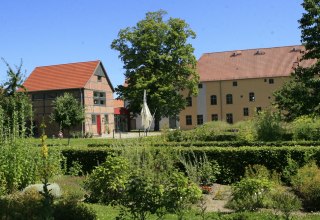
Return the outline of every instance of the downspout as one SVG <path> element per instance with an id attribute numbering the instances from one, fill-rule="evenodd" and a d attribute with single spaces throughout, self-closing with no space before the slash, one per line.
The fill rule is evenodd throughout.
<path id="1" fill-rule="evenodd" d="M 83 109 L 84 105 L 84 98 L 83 91 L 85 90 L 80 88 L 79 91 L 80 89 L 80 100 L 81 106 Z M 82 122 L 81 126 L 82 126 L 81 130 L 82 134 L 82 138 L 84 135 L 84 123 L 86 122 Z"/>
<path id="2" fill-rule="evenodd" d="M 220 109 L 221 121 L 223 121 L 222 106 L 222 82 L 220 79 L 219 84 L 220 89 L 219 87 L 220 91 Z"/>

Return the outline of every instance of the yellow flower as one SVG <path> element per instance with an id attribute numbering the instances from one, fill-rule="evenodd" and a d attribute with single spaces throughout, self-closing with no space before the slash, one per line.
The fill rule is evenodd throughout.
<path id="1" fill-rule="evenodd" d="M 43 145 L 42 148 L 42 156 L 45 158 L 49 157 L 48 156 L 48 149 L 47 145 Z"/>

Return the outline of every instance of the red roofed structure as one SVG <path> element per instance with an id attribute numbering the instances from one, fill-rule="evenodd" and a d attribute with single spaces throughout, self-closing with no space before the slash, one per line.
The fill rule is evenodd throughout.
<path id="1" fill-rule="evenodd" d="M 74 97 L 78 99 L 81 104 L 85 109 L 85 114 L 86 118 L 83 124 L 74 129 L 74 133 L 77 131 L 86 134 L 101 135 L 114 128 L 114 103 L 113 96 L 114 90 L 106 71 L 101 61 L 95 61 L 83 62 L 46 66 L 36 67 L 34 70 L 23 84 L 32 98 L 32 102 L 35 114 L 35 121 L 36 127 L 41 123 L 43 117 L 47 125 L 46 133 L 50 135 L 57 135 L 60 129 L 58 124 L 50 123 L 49 116 L 52 112 L 52 102 L 57 96 L 61 96 L 66 92 L 71 93 Z"/>
<path id="2" fill-rule="evenodd" d="M 206 122 L 219 120 L 231 123 L 248 119 L 253 116 L 256 112 L 264 109 L 271 105 L 273 101 L 273 92 L 281 88 L 284 82 L 288 80 L 291 74 L 297 66 L 301 66 L 306 67 L 315 64 L 316 60 L 300 60 L 305 52 L 304 46 L 298 45 L 279 47 L 251 49 L 208 53 L 203 54 L 198 61 L 197 66 L 197 71 L 200 76 L 199 93 L 197 97 L 187 97 L 187 91 L 184 92 L 188 105 L 180 114 L 180 127 L 183 129 L 191 129 Z"/>

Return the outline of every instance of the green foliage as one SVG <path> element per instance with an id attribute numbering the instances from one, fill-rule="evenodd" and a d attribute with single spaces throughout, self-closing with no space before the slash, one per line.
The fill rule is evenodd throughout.
<path id="1" fill-rule="evenodd" d="M 293 120 L 298 117 L 304 115 L 319 115 L 320 111 L 320 89 L 320 82 L 318 75 L 320 68 L 319 59 L 313 66 L 296 68 L 292 74 L 290 81 L 286 82 L 281 89 L 275 92 L 275 101 L 281 111 L 282 110 L 287 120 Z M 301 41 L 306 49 L 302 59 L 306 60 L 311 59 L 316 59 L 320 58 L 320 51 L 318 35 L 319 35 L 319 22 L 318 22 L 320 14 L 319 9 L 320 9 L 319 0 L 304 0 L 302 5 L 305 10 L 300 20 L 299 20 L 301 32 Z"/>
<path id="2" fill-rule="evenodd" d="M 121 197 L 125 188 L 125 186 L 129 179 L 129 164 L 126 158 L 113 156 L 110 156 L 106 161 L 99 166 L 95 168 L 92 173 L 85 182 L 84 187 L 90 191 L 90 200 L 97 202 L 101 202 L 107 204 L 112 204 L 110 205 L 118 204 L 118 201 Z"/>
<path id="3" fill-rule="evenodd" d="M 82 165 L 77 161 L 72 161 L 72 165 L 69 169 L 68 174 L 74 176 L 79 176 L 83 175 L 82 169 Z"/>
<path id="4" fill-rule="evenodd" d="M 180 154 L 179 157 L 179 162 L 183 164 L 183 168 L 186 172 L 189 178 L 194 182 L 202 186 L 209 186 L 213 184 L 217 179 L 217 175 L 221 174 L 220 173 L 220 168 L 216 161 L 209 161 L 205 153 L 201 156 L 197 157 L 193 154 L 192 154 L 191 158 L 190 155 L 184 155 Z"/>
<path id="5" fill-rule="evenodd" d="M 271 208 L 272 208 L 281 212 L 286 220 L 289 220 L 293 218 L 291 218 L 292 212 L 297 211 L 301 208 L 301 200 L 293 193 L 281 186 L 279 186 L 272 189 L 269 196 L 271 200 Z"/>
<path id="6" fill-rule="evenodd" d="M 254 120 L 248 120 L 246 121 L 242 121 L 238 122 L 234 125 L 232 126 L 238 131 L 236 137 L 238 141 L 246 143 L 251 143 L 255 141 L 256 137 L 256 132 L 254 126 Z"/>
<path id="7" fill-rule="evenodd" d="M 78 220 L 93 220 L 97 219 L 97 216 L 93 209 L 89 207 L 82 203 L 74 201 L 68 201 L 64 200 L 59 202 L 54 206 L 54 213 L 53 215 L 54 219 L 59 219 Z"/>
<path id="8" fill-rule="evenodd" d="M 232 195 L 232 199 L 228 203 L 228 207 L 229 207 L 237 211 L 252 211 L 256 210 L 260 208 L 266 207 L 267 196 L 273 185 L 272 182 L 265 178 L 244 178 L 233 186 Z"/>
<path id="9" fill-rule="evenodd" d="M 301 40 L 304 45 L 306 48 L 306 52 L 304 56 L 304 59 L 312 59 L 316 58 L 316 59 L 320 58 L 320 56 L 319 39 L 315 36 L 319 35 L 319 25 L 318 21 L 320 18 L 320 1 L 318 0 L 304 0 L 302 4 L 303 7 L 305 11 L 303 14 L 301 19 L 299 20 L 301 32 Z"/>
<path id="10" fill-rule="evenodd" d="M 20 192 L 5 196 L 0 198 L 0 218 L 3 219 L 47 219 L 44 212 L 43 205 L 43 198 L 38 191 L 34 190 L 30 190 L 24 193 Z M 96 219 L 96 215 L 94 211 L 83 204 L 73 201 L 68 201 L 62 200 L 56 202 L 53 206 L 53 214 L 54 219 L 74 219 L 85 220 Z"/>
<path id="11" fill-rule="evenodd" d="M 182 216 L 185 209 L 193 202 L 197 201 L 201 196 L 201 191 L 198 186 L 193 183 L 181 173 L 177 171 L 174 167 L 171 153 L 166 151 L 150 150 L 144 149 L 128 150 L 122 151 L 122 156 L 118 156 L 108 157 L 106 162 L 100 166 L 96 168 L 86 181 L 85 187 L 90 191 L 90 199 L 113 205 L 120 205 L 121 209 L 120 216 L 129 216 L 135 219 L 145 219 L 151 214 L 156 214 L 159 218 L 168 212 L 173 212 Z"/>
<path id="12" fill-rule="evenodd" d="M 3 62 L 4 62 L 8 69 L 7 72 L 7 80 L 4 84 L 0 86 L 4 88 L 4 92 L 3 90 L 5 96 L 12 96 L 18 90 L 16 89 L 23 88 L 24 90 L 23 83 L 23 76 L 24 78 L 22 71 L 22 59 L 19 66 L 15 66 L 17 70 L 13 70 L 11 66 L 8 64 L 4 58 L 1 58 Z"/>
<path id="13" fill-rule="evenodd" d="M 256 131 L 257 139 L 261 141 L 270 141 L 281 140 L 281 135 L 282 137 L 283 130 L 281 126 L 281 119 L 279 114 L 274 112 L 273 113 L 270 109 L 265 111 L 260 112 L 255 116 L 254 121 L 254 127 Z"/>
<path id="14" fill-rule="evenodd" d="M 295 119 L 292 124 L 293 139 L 296 140 L 319 140 L 320 138 L 320 119 L 308 116 L 302 116 Z"/>
<path id="15" fill-rule="evenodd" d="M 56 98 L 57 99 L 53 101 L 53 111 L 51 115 L 50 116 L 52 120 L 56 122 L 60 125 L 62 129 L 67 129 L 69 132 L 71 127 L 73 127 L 80 124 L 80 123 L 84 121 L 84 109 L 81 105 L 78 100 L 68 93 L 64 93 L 64 95 Z"/>
<path id="16" fill-rule="evenodd" d="M 128 100 L 129 106 L 129 110 L 135 114 L 140 113 L 142 101 L 143 91 L 146 90 L 147 94 L 148 105 L 152 113 L 155 112 L 155 130 L 159 130 L 159 120 L 164 116 L 177 116 L 181 110 L 185 108 L 186 102 L 179 91 L 188 90 L 190 95 L 196 95 L 199 77 L 196 71 L 196 57 L 193 55 L 194 49 L 188 42 L 190 38 L 195 38 L 195 34 L 184 20 L 176 18 L 169 18 L 166 22 L 164 19 L 166 12 L 161 10 L 160 11 L 147 13 L 145 19 L 138 22 L 136 26 L 123 29 L 119 31 L 118 38 L 112 42 L 111 48 L 120 52 L 119 56 L 124 63 L 125 75 L 127 86 L 120 85 L 115 89 L 121 99 Z"/>
<path id="17" fill-rule="evenodd" d="M 293 177 L 292 178 L 292 186 L 293 188 L 302 199 L 304 208 L 308 210 L 314 210 L 319 211 L 320 205 L 320 170 L 314 162 L 311 162 L 299 169 L 298 168 L 297 174 Z"/>
<path id="18" fill-rule="evenodd" d="M 300 167 L 298 163 L 289 156 L 287 158 L 287 164 L 283 170 L 282 173 L 282 179 L 285 184 L 290 185 L 291 185 L 292 177 L 296 175 L 299 168 Z"/>
<path id="19" fill-rule="evenodd" d="M 19 192 L 5 196 L 0 198 L 0 218 L 3 219 L 43 219 L 42 206 L 42 196 L 35 190 L 30 190 L 29 192 L 23 193 Z"/>

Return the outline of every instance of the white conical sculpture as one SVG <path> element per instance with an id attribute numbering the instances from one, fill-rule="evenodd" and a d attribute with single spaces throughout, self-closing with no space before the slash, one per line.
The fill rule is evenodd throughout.
<path id="1" fill-rule="evenodd" d="M 153 118 L 147 104 L 146 91 L 145 89 L 144 92 L 143 104 L 141 112 L 142 124 L 142 126 L 146 132 L 147 128 L 148 130 L 150 126 Z"/>

